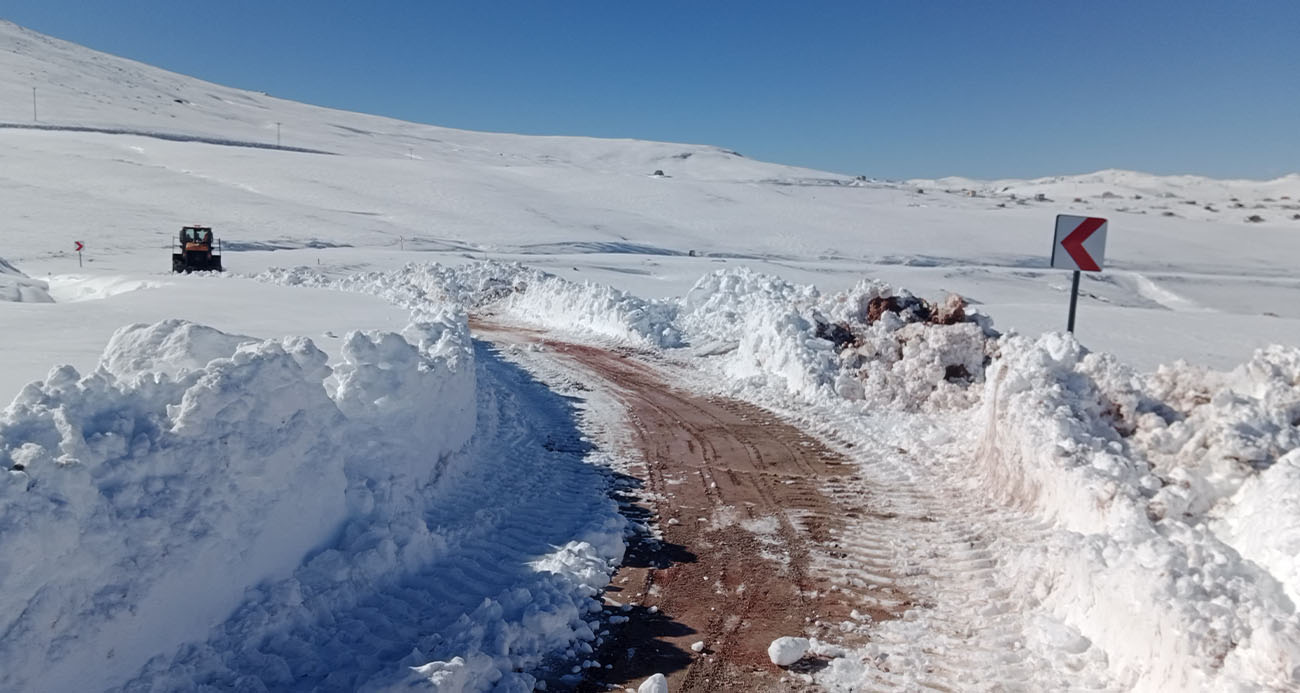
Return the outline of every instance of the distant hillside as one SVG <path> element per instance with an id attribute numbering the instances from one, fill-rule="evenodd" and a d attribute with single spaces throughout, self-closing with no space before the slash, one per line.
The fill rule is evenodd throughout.
<path id="1" fill-rule="evenodd" d="M 1064 203 L 1084 203 L 1120 212 L 1136 213 L 1214 221 L 1243 222 L 1258 221 L 1300 220 L 1300 174 L 1292 174 L 1269 181 L 1243 180 L 1220 180 L 1191 175 L 1161 176 L 1132 171 L 1110 169 L 1087 174 L 1025 179 L 980 180 L 957 177 L 912 180 L 907 183 L 918 188 L 977 197 L 997 198 L 1008 204 L 1049 201 Z"/>
<path id="2" fill-rule="evenodd" d="M 750 160 L 740 154 L 711 146 L 581 137 L 530 136 L 457 130 L 293 102 L 262 93 L 221 86 L 73 44 L 0 20 L 0 125 L 87 128 L 203 141 L 264 147 L 277 145 L 358 156 L 424 158 L 445 156 L 463 161 L 500 165 L 505 163 L 570 164 L 589 168 L 650 173 L 663 169 L 667 175 L 732 179 L 835 178 L 847 182 L 849 177 Z M 36 87 L 36 121 L 32 111 L 32 87 Z"/>

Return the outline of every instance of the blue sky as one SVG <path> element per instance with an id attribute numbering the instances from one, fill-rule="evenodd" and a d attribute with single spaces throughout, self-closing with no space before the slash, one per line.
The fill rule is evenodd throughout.
<path id="1" fill-rule="evenodd" d="M 0 16 L 46 34 L 193 76 L 305 102 L 466 129 L 636 138 L 721 145 L 756 158 L 879 177 L 1028 177 L 1117 168 L 1230 177 L 1270 178 L 1300 170 L 1300 2 L 1293 0 L 1146 2 L 714 2 L 442 2 L 411 0 L 225 0 L 218 2 L 5 0 Z"/>

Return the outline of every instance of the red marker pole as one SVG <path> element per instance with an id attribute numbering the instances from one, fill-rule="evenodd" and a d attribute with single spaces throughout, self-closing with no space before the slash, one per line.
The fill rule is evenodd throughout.
<path id="1" fill-rule="evenodd" d="M 79 241 L 75 241 L 76 248 L 77 254 L 78 252 L 79 268 L 83 267 L 82 256 L 83 244 Z"/>

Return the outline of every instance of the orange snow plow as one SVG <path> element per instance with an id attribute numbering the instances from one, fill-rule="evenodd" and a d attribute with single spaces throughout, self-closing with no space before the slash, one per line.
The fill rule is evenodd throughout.
<path id="1" fill-rule="evenodd" d="M 179 243 L 179 251 L 172 254 L 172 272 L 213 271 L 223 271 L 220 250 L 220 240 L 214 241 L 212 227 L 198 226 L 185 226 L 180 230 Z"/>

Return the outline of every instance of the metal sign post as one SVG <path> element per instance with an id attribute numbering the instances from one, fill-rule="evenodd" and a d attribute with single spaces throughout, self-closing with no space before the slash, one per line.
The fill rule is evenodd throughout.
<path id="1" fill-rule="evenodd" d="M 1080 282 L 1081 272 L 1076 269 L 1073 273 L 1067 325 L 1067 331 L 1071 333 L 1074 331 L 1078 291 Z"/>
<path id="2" fill-rule="evenodd" d="M 82 251 L 84 247 L 83 243 L 79 241 L 75 241 L 75 247 L 77 254 L 78 252 L 79 267 L 83 267 L 82 258 Z"/>
<path id="3" fill-rule="evenodd" d="M 1109 221 L 1103 218 L 1068 215 L 1058 215 L 1056 219 L 1055 234 L 1050 267 L 1073 270 L 1072 284 L 1067 325 L 1067 331 L 1074 332 L 1079 283 L 1082 271 L 1101 272 Z"/>

